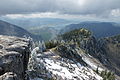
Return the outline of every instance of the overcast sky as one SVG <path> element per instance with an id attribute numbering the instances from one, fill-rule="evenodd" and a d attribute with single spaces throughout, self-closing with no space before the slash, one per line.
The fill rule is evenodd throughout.
<path id="1" fill-rule="evenodd" d="M 111 18 L 117 19 L 115 18 L 120 18 L 120 0 L 0 0 L 0 14 L 1 16 L 14 17 L 12 18 L 21 17 L 52 17 L 64 17 L 68 18 L 77 17 L 88 17 L 105 18 Z"/>

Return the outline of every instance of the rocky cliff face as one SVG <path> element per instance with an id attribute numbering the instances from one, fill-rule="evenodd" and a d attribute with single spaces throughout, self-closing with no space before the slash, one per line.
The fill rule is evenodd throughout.
<path id="1" fill-rule="evenodd" d="M 4 36 L 0 35 L 0 80 L 24 80 L 25 78 L 25 71 L 27 68 L 28 61 L 30 52 L 30 41 L 27 39 L 15 37 Z"/>

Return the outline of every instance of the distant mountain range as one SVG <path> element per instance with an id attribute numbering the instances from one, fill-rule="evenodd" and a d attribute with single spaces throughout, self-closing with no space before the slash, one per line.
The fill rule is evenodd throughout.
<path id="1" fill-rule="evenodd" d="M 68 32 L 75 29 L 84 28 L 88 29 L 94 33 L 92 34 L 98 38 L 105 37 L 113 36 L 114 35 L 120 34 L 120 25 L 116 23 L 110 22 L 82 22 L 78 24 L 71 24 L 67 26 L 59 32 L 62 34 L 66 32 Z"/>
<path id="2" fill-rule="evenodd" d="M 1 19 L 0 17 L 0 19 L 9 23 L 14 24 L 21 27 L 22 28 L 23 28 L 29 32 L 35 35 L 38 35 L 42 37 L 44 41 L 45 40 L 49 40 L 55 37 L 58 32 L 59 34 L 59 30 L 60 30 L 66 26 L 67 25 L 75 23 L 75 21 L 65 20 L 67 19 L 53 18 L 15 18 L 15 19 L 2 17 Z"/>
<path id="3" fill-rule="evenodd" d="M 16 25 L 20 26 L 25 29 L 29 28 L 42 27 L 42 26 L 53 27 L 60 25 L 62 28 L 62 25 L 66 24 L 71 23 L 71 21 L 63 19 L 55 18 L 18 18 L 14 19 L 8 18 L 2 18 L 0 19 Z"/>
<path id="4" fill-rule="evenodd" d="M 4 21 L 0 20 L 0 35 L 5 35 L 12 36 L 23 37 L 24 35 L 29 36 L 35 39 L 36 40 L 41 40 L 41 36 L 35 35 L 34 35 L 30 33 L 26 30 L 22 28 L 17 26 Z"/>
<path id="5" fill-rule="evenodd" d="M 41 18 L 21 19 L 23 18 L 17 19 L 11 19 L 9 18 L 5 19 L 7 18 L 3 19 L 5 18 L 1 19 L 4 20 L 10 23 L 15 24 L 14 26 L 16 25 L 20 26 L 19 29 L 20 29 L 21 26 L 21 29 L 24 28 L 24 32 L 24 33 L 22 33 L 18 30 L 18 31 L 16 32 L 20 34 L 15 34 L 15 33 L 13 34 L 14 31 L 13 31 L 12 27 L 10 27 L 11 29 L 12 30 L 8 30 L 7 35 L 14 35 L 22 37 L 20 36 L 24 34 L 29 35 L 28 34 L 35 38 L 39 39 L 39 37 L 43 38 L 43 40 L 49 40 L 53 38 L 58 34 L 62 34 L 66 32 L 68 32 L 72 30 L 81 28 L 85 28 L 93 32 L 93 35 L 97 37 L 95 38 L 107 37 L 115 35 L 120 34 L 120 24 L 112 22 L 103 22 L 93 21 L 89 22 L 91 21 L 81 22 L 80 23 L 73 21 L 72 23 L 72 21 L 56 18 Z M 4 34 L 4 32 L 1 32 L 0 34 Z M 12 32 L 12 33 L 8 33 L 9 31 Z M 1 21 L 0 22 L 2 22 L 3 25 L 3 21 Z M 77 24 L 72 24 L 75 23 Z M 10 26 L 10 24 L 8 25 L 9 26 Z M 3 31 L 2 28 L 1 30 Z M 5 32 L 7 31 L 6 29 Z M 26 34 L 25 32 L 27 32 Z"/>

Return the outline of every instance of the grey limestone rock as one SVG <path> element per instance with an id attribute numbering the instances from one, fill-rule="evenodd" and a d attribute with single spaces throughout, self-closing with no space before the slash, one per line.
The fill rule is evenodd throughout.
<path id="1" fill-rule="evenodd" d="M 27 69 L 28 59 L 29 61 L 30 47 L 30 43 L 29 39 L 15 37 L 5 36 L 0 35 L 0 77 L 4 78 L 1 80 L 14 80 L 14 79 L 11 78 L 15 78 L 11 76 L 15 75 L 16 77 L 16 79 L 15 80 L 23 80 L 25 79 L 25 70 Z"/>

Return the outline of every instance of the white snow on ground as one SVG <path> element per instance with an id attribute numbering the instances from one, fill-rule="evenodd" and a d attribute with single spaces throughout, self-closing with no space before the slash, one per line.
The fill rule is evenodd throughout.
<path id="1" fill-rule="evenodd" d="M 93 57 L 88 54 L 82 52 L 81 54 L 80 52 L 80 56 L 81 56 L 83 61 L 89 65 L 93 70 L 96 70 L 98 66 L 99 68 L 98 67 L 99 71 L 102 71 L 106 69 L 100 62 Z"/>
<path id="2" fill-rule="evenodd" d="M 75 63 L 71 60 L 64 58 L 60 58 L 60 57 L 58 58 L 60 59 L 54 58 L 59 56 L 55 54 L 51 51 L 47 51 L 49 52 L 45 52 L 42 56 L 42 59 L 41 59 L 40 55 L 41 57 L 41 55 L 38 54 L 39 57 L 37 59 L 38 62 L 42 62 L 48 71 L 52 73 L 54 75 L 56 75 L 62 77 L 63 80 L 72 80 L 70 79 L 75 80 L 103 80 L 102 77 L 101 77 L 97 74 L 91 69 L 87 67 L 82 66 L 80 63 Z M 94 65 L 88 61 L 89 60 L 85 58 L 85 62 L 86 62 L 94 67 Z M 42 80 L 40 79 L 36 79 L 38 78 L 34 79 L 35 80 Z"/>

